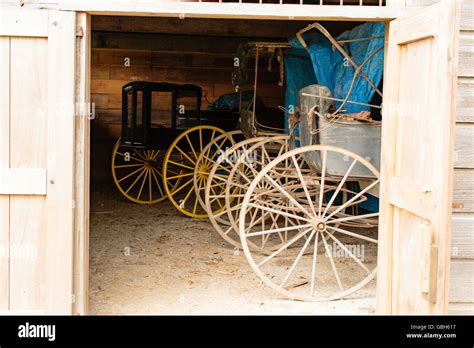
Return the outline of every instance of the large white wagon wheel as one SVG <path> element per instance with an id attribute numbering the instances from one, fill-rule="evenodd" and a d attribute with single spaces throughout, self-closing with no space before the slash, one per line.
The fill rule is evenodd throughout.
<path id="1" fill-rule="evenodd" d="M 265 137 L 256 137 L 244 140 L 236 144 L 222 153 L 215 162 L 208 175 L 204 191 L 205 207 L 212 225 L 221 236 L 232 245 L 240 248 L 240 243 L 233 238 L 229 238 L 228 235 L 231 230 L 229 228 L 229 223 L 225 209 L 225 195 L 224 193 L 227 177 L 236 164 L 241 154 L 246 153 L 248 148 L 257 143 L 266 139 Z"/>
<path id="2" fill-rule="evenodd" d="M 207 212 L 205 204 L 204 195 L 205 187 L 207 183 L 207 179 L 210 171 L 221 154 L 243 139 L 242 131 L 238 130 L 235 131 L 227 132 L 213 139 L 210 143 L 205 146 L 203 150 L 199 155 L 195 164 L 193 178 L 195 193 L 201 207 Z"/>
<path id="3" fill-rule="evenodd" d="M 243 199 L 252 181 L 263 168 L 274 159 L 288 151 L 289 139 L 289 135 L 282 135 L 278 136 L 268 137 L 253 144 L 240 154 L 237 162 L 228 175 L 225 187 L 225 211 L 227 212 L 228 226 L 223 230 L 218 231 L 225 233 L 225 239 L 231 242 L 234 246 L 241 247 L 238 229 L 238 219 Z M 248 244 L 253 250 L 265 252 L 275 246 L 275 240 L 269 242 L 268 238 L 263 237 L 255 239 Z M 256 217 L 261 224 L 273 224 L 274 217 L 272 213 L 267 212 L 262 216 Z"/>
<path id="4" fill-rule="evenodd" d="M 378 189 L 379 175 L 378 170 L 362 157 L 347 150 L 330 146 L 312 145 L 293 150 L 274 160 L 263 169 L 252 182 L 244 198 L 239 218 L 239 232 L 244 253 L 254 271 L 264 282 L 275 290 L 291 299 L 310 301 L 326 301 L 345 297 L 363 287 L 374 278 L 376 271 L 376 255 L 377 242 L 376 231 L 351 227 L 341 226 L 341 222 L 366 220 L 378 217 L 378 212 L 351 216 L 340 213 L 345 209 L 364 201 L 367 193 L 372 189 Z M 357 192 L 351 192 L 350 198 L 336 205 L 347 181 L 353 179 L 350 174 L 356 166 L 363 166 L 371 172 L 374 178 L 370 184 Z M 252 251 L 248 241 L 257 236 L 278 234 L 287 233 L 287 241 L 269 255 Z M 276 213 L 289 219 L 293 222 L 288 226 L 277 221 L 276 225 L 269 228 L 253 222 L 255 211 Z M 316 153 L 321 160 L 320 173 L 303 172 L 300 168 L 304 154 Z M 326 175 L 327 159 L 346 162 L 346 174 L 335 181 Z M 262 186 L 270 186 L 269 190 L 260 190 Z"/>

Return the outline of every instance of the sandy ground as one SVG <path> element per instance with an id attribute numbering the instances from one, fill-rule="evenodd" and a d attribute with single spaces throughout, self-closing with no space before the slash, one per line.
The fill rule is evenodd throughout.
<path id="1" fill-rule="evenodd" d="M 262 314 L 266 315 L 287 314 L 313 315 L 324 314 L 369 314 L 374 312 L 375 300 L 375 281 L 373 280 L 352 299 L 318 303 L 307 303 L 288 300 L 262 283 L 249 266 L 243 254 L 236 251 L 219 236 L 208 221 L 188 218 L 182 215 L 167 201 L 152 206 L 138 205 L 128 202 L 112 186 L 94 188 L 91 194 L 90 251 L 90 314 Z"/>

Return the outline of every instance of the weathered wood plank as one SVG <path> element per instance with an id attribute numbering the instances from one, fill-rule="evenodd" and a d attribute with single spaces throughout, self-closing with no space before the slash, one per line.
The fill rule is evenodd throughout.
<path id="1" fill-rule="evenodd" d="M 47 60 L 48 73 L 47 80 L 47 94 L 48 98 L 47 111 L 47 137 L 46 135 L 48 161 L 47 170 L 48 177 L 47 182 L 48 187 L 47 206 L 46 212 L 47 224 L 45 246 L 46 253 L 45 278 L 47 302 L 47 312 L 53 314 L 71 314 L 73 307 L 73 283 L 74 205 L 74 142 L 75 92 L 76 12 L 50 11 L 49 16 L 49 28 Z"/>
<path id="2" fill-rule="evenodd" d="M 474 169 L 455 169 L 454 172 L 453 186 L 454 184 L 453 193 L 453 212 L 474 212 Z"/>
<path id="3" fill-rule="evenodd" d="M 471 0 L 462 0 L 460 19 L 461 17 L 460 30 L 474 30 L 474 2 Z M 403 7 L 428 6 L 436 3 L 441 0 L 387 0 L 387 5 L 391 4 L 393 6 Z"/>
<path id="4" fill-rule="evenodd" d="M 4 169 L 0 168 L 0 195 L 46 195 L 46 168 L 12 168 Z"/>
<path id="5" fill-rule="evenodd" d="M 474 30 L 474 2 L 471 0 L 463 0 L 461 7 L 461 22 L 460 26 L 461 30 Z"/>
<path id="6" fill-rule="evenodd" d="M 448 314 L 451 315 L 474 315 L 474 303 L 456 303 L 450 302 L 448 308 Z"/>
<path id="7" fill-rule="evenodd" d="M 0 88 L 0 168 L 9 168 L 10 164 L 10 71 L 10 37 L 0 37 L 0 85 L 9 88 Z M 10 197 L 6 195 L 0 195 L 0 257 L 0 310 L 7 310 L 9 307 L 9 279 L 10 277 L 9 270 L 10 262 L 9 264 L 10 220 Z"/>
<path id="8" fill-rule="evenodd" d="M 456 126 L 455 139 L 454 162 L 454 168 L 474 168 L 474 123 L 457 123 Z"/>
<path id="9" fill-rule="evenodd" d="M 454 213 L 452 217 L 452 241 L 451 247 L 452 251 L 451 254 L 452 258 L 470 258 L 474 259 L 474 214 L 466 214 Z"/>
<path id="10" fill-rule="evenodd" d="M 10 168 L 47 168 L 47 161 L 46 141 L 48 132 L 46 128 L 47 116 L 46 110 L 48 90 L 47 86 L 48 64 L 47 60 L 48 40 L 44 38 L 28 38 L 12 37 L 11 41 L 10 122 L 10 144 L 8 148 L 10 152 Z M 47 288 L 45 280 L 47 271 L 46 264 L 46 250 L 47 230 L 46 222 L 47 210 L 47 196 L 35 196 L 11 195 L 10 203 L 10 310 L 46 310 L 46 295 Z"/>
<path id="11" fill-rule="evenodd" d="M 247 20 L 225 19 L 217 21 L 211 19 L 183 18 L 151 18 L 124 16 L 94 16 L 92 20 L 92 30 L 97 31 L 124 32 L 155 33 L 168 34 L 208 35 L 234 37 L 280 38 L 285 39 L 299 30 L 311 22 L 291 21 L 286 22 L 282 21 L 273 21 L 263 20 L 259 21 L 251 20 Z M 332 29 L 336 28 L 335 22 L 332 22 Z M 344 27 L 348 27 L 347 21 Z"/>
<path id="12" fill-rule="evenodd" d="M 470 77 L 474 77 L 474 31 L 461 31 L 459 39 L 459 65 L 458 76 Z"/>
<path id="13" fill-rule="evenodd" d="M 75 120 L 75 134 L 74 197 L 75 201 L 74 218 L 74 309 L 73 314 L 87 314 L 89 301 L 89 214 L 90 176 L 90 122 L 89 118 L 90 106 L 90 69 L 91 65 L 90 52 L 90 39 L 91 17 L 83 12 L 76 16 L 76 29 L 82 29 L 83 37 L 77 38 L 76 49 L 76 84 L 75 89 L 76 104 L 80 106 L 76 111 Z"/>
<path id="14" fill-rule="evenodd" d="M 474 123 L 474 78 L 458 77 L 457 97 L 456 118 L 456 122 L 469 122 Z"/>
<path id="15" fill-rule="evenodd" d="M 474 260 L 459 260 L 453 259 L 452 258 L 450 268 L 449 295 L 449 302 L 474 302 Z"/>
<path id="16" fill-rule="evenodd" d="M 120 33 L 94 32 L 92 35 L 92 48 L 114 48 L 140 50 L 153 51 L 178 51 L 228 53 L 233 53 L 237 51 L 237 48 L 240 43 L 248 42 L 248 38 L 227 38 L 223 40 L 217 45 L 215 40 L 210 40 L 209 36 L 181 36 L 161 34 Z"/>
<path id="17" fill-rule="evenodd" d="M 142 1 L 123 1 L 107 0 L 99 2 L 88 2 L 73 0 L 63 0 L 59 4 L 53 3 L 48 5 L 53 8 L 58 8 L 63 10 L 87 12 L 94 15 L 122 15 L 145 16 L 178 17 L 185 14 L 185 18 L 217 18 L 242 19 L 313 20 L 338 20 L 385 21 L 400 17 L 408 11 L 404 8 L 381 6 L 302 6 L 298 4 L 266 4 L 244 3 L 176 2 L 162 1 L 158 2 Z M 42 8 L 47 8 L 48 4 L 42 3 Z"/>
<path id="18" fill-rule="evenodd" d="M 3 9 L 0 13 L 0 36 L 36 37 L 48 37 L 48 11 L 33 11 L 17 10 Z"/>

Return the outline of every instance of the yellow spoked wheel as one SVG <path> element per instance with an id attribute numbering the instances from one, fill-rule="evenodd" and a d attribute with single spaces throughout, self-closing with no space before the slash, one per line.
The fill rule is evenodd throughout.
<path id="1" fill-rule="evenodd" d="M 167 198 L 162 179 L 162 166 L 164 154 L 163 150 L 144 150 L 129 148 L 122 146 L 119 138 L 113 149 L 111 166 L 114 183 L 122 194 L 124 196 L 131 201 L 140 204 L 153 204 L 162 201 Z M 175 179 L 174 183 L 169 183 L 175 186 L 179 182 Z"/>
<path id="2" fill-rule="evenodd" d="M 163 161 L 163 185 L 168 198 L 179 211 L 188 216 L 195 218 L 203 218 L 207 217 L 207 213 L 199 203 L 199 199 L 195 192 L 193 177 L 196 163 L 207 144 L 211 143 L 215 138 L 225 133 L 225 131 L 217 127 L 205 125 L 201 125 L 189 129 L 180 134 L 173 142 L 168 149 Z M 198 185 L 205 185 L 204 178 L 198 182 Z M 178 184 L 176 186 L 176 180 L 180 180 Z M 222 191 L 224 191 L 224 186 L 221 187 Z"/>

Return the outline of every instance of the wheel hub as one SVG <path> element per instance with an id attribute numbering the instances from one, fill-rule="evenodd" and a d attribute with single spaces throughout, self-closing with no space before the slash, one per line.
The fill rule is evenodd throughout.
<path id="1" fill-rule="evenodd" d="M 326 231 L 326 223 L 323 219 L 317 218 L 319 219 L 315 219 L 312 224 L 314 229 L 319 232 L 323 232 Z"/>
<path id="2" fill-rule="evenodd" d="M 199 177 L 206 177 L 208 176 L 204 173 L 208 173 L 210 169 L 210 167 L 206 164 L 201 164 L 198 169 L 199 175 Z"/>

